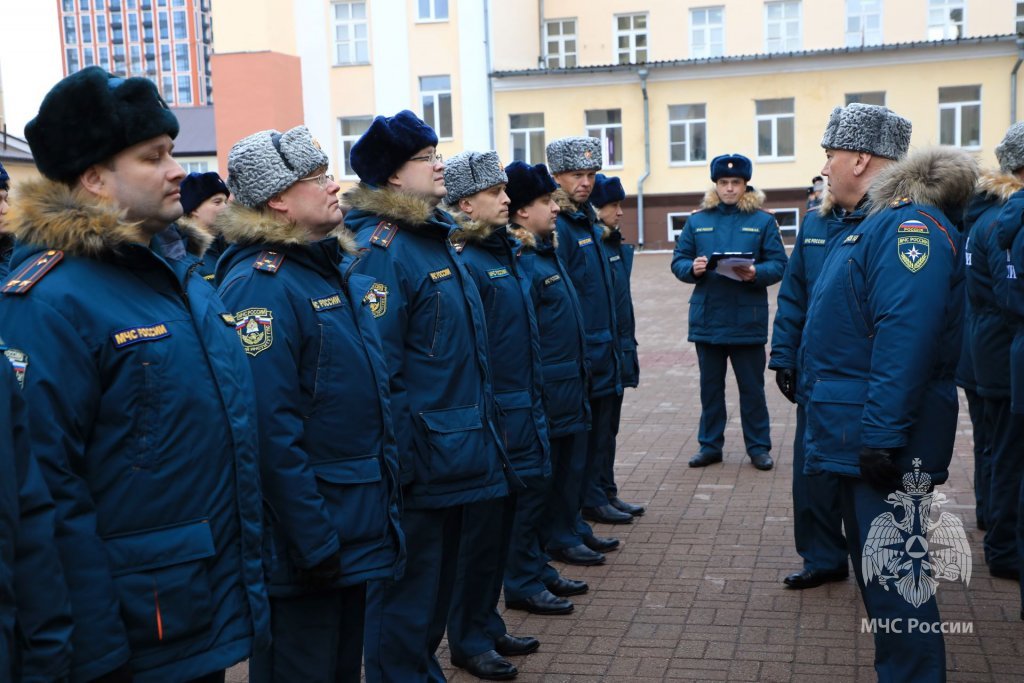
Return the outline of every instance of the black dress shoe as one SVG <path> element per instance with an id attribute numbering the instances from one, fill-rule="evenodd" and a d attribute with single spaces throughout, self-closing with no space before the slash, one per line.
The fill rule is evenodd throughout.
<path id="1" fill-rule="evenodd" d="M 602 523 L 613 524 L 631 524 L 633 521 L 633 515 L 625 513 L 609 504 L 597 507 L 586 507 L 582 508 L 582 516 L 585 520 Z"/>
<path id="2" fill-rule="evenodd" d="M 620 544 L 619 538 L 609 538 L 593 536 L 583 536 L 584 543 L 590 550 L 601 553 L 611 551 L 617 549 Z"/>
<path id="3" fill-rule="evenodd" d="M 765 452 L 754 454 L 749 455 L 754 468 L 764 471 L 770 470 L 774 467 L 774 462 L 769 453 Z"/>
<path id="4" fill-rule="evenodd" d="M 522 610 L 539 615 L 561 615 L 571 613 L 574 609 L 573 603 L 563 598 L 554 595 L 546 589 L 523 600 L 506 601 L 506 606 L 510 609 Z"/>
<path id="5" fill-rule="evenodd" d="M 490 650 L 464 660 L 458 660 L 453 657 L 451 661 L 454 666 L 464 669 L 475 677 L 486 680 L 507 680 L 517 677 L 518 671 L 516 667 L 498 654 L 495 650 Z"/>
<path id="6" fill-rule="evenodd" d="M 605 563 L 605 555 L 594 551 L 582 544 L 573 547 L 551 550 L 547 552 L 552 558 L 570 565 L 585 566 L 593 566 Z"/>
<path id="7" fill-rule="evenodd" d="M 721 453 L 709 453 L 701 452 L 692 457 L 689 461 L 689 467 L 695 468 L 707 466 L 713 464 L 721 463 L 723 458 Z"/>
<path id="8" fill-rule="evenodd" d="M 816 587 L 828 582 L 834 582 L 843 581 L 848 578 L 848 570 L 841 570 L 829 572 L 821 571 L 804 570 L 791 574 L 784 579 L 783 583 L 789 588 L 798 590 Z"/>
<path id="9" fill-rule="evenodd" d="M 536 638 L 530 637 L 516 637 L 506 633 L 499 637 L 495 643 L 495 650 L 503 657 L 527 655 L 538 650 L 540 643 Z"/>
<path id="10" fill-rule="evenodd" d="M 645 512 L 645 508 L 642 506 L 628 503 L 614 496 L 609 499 L 611 505 L 620 511 L 633 516 L 642 516 Z"/>
<path id="11" fill-rule="evenodd" d="M 589 587 L 586 582 L 569 579 L 560 576 L 557 581 L 545 585 L 547 590 L 553 594 L 560 597 L 568 597 L 588 593 Z"/>

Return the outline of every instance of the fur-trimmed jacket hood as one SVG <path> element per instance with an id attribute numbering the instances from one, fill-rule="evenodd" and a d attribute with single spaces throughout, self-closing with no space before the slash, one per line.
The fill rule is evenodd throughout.
<path id="1" fill-rule="evenodd" d="M 361 183 L 343 193 L 341 200 L 345 207 L 358 210 L 397 222 L 409 225 L 418 225 L 426 223 L 435 213 L 436 207 L 422 197 L 408 193 L 376 188 Z"/>
<path id="2" fill-rule="evenodd" d="M 868 214 L 874 214 L 902 199 L 909 199 L 911 202 L 938 207 L 951 221 L 960 222 L 964 209 L 975 190 L 978 177 L 978 165 L 969 153 L 961 149 L 949 147 L 929 147 L 912 152 L 905 159 L 891 164 L 881 171 L 873 181 L 868 191 Z"/>
<path id="3" fill-rule="evenodd" d="M 262 210 L 245 207 L 233 202 L 219 214 L 214 225 L 216 231 L 220 232 L 229 243 L 245 246 L 260 243 L 292 246 L 307 245 L 310 241 L 307 231 L 293 222 L 285 219 L 269 210 Z M 359 251 L 353 234 L 342 223 L 328 235 L 337 238 L 340 247 L 343 252 L 354 255 Z"/>
<path id="4" fill-rule="evenodd" d="M 1024 182 L 1012 173 L 1003 172 L 999 170 L 988 169 L 982 172 L 979 176 L 976 189 L 978 193 L 992 198 L 1000 203 L 1004 203 L 1015 193 L 1024 188 Z"/>
<path id="5" fill-rule="evenodd" d="M 553 249 L 557 249 L 558 244 L 557 231 L 552 231 L 548 240 L 540 242 L 535 234 L 523 227 L 513 223 L 510 223 L 508 230 L 509 235 L 519 241 L 522 246 L 527 249 L 536 250 L 539 244 L 544 244 L 549 245 Z"/>
<path id="6" fill-rule="evenodd" d="M 744 213 L 751 213 L 762 208 L 766 200 L 765 193 L 749 185 L 746 192 L 741 196 L 736 205 L 737 210 Z M 707 190 L 700 205 L 700 210 L 708 210 L 716 208 L 721 204 L 721 200 L 713 186 Z"/>
<path id="7" fill-rule="evenodd" d="M 480 243 L 488 239 L 495 232 L 496 227 L 473 219 L 466 214 L 454 208 L 448 211 L 457 224 L 457 229 L 451 233 L 451 239 L 455 243 L 460 244 L 473 243 Z"/>
<path id="8" fill-rule="evenodd" d="M 83 191 L 48 179 L 28 181 L 20 186 L 18 201 L 8 216 L 9 229 L 20 243 L 64 251 L 68 255 L 91 258 L 120 253 L 129 245 L 148 245 L 151 240 L 138 224 L 127 220 L 124 211 L 111 202 L 100 199 Z M 177 227 L 189 253 L 200 257 L 213 241 L 212 235 L 187 222 L 178 221 Z"/>
<path id="9" fill-rule="evenodd" d="M 569 195 L 563 189 L 559 188 L 553 192 L 551 196 L 562 212 L 571 214 L 580 213 L 586 214 L 593 218 L 596 214 L 592 206 L 587 202 L 580 204 L 573 202 Z"/>

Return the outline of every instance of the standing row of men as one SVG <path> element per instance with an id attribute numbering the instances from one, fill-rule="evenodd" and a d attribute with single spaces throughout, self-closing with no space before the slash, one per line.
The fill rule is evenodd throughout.
<path id="1" fill-rule="evenodd" d="M 327 157 L 305 127 L 256 133 L 238 142 L 228 155 L 229 181 L 185 174 L 170 155 L 179 124 L 148 80 L 118 78 L 92 66 L 59 82 L 25 131 L 44 180 L 23 184 L 9 226 L 16 239 L 0 298 L 0 343 L 15 372 L 4 366 L 2 462 L 13 469 L 0 498 L 5 540 L 0 583 L 3 631 L 2 676 L 25 681 L 223 681 L 225 668 L 249 656 L 252 681 L 356 681 L 363 665 L 368 681 L 444 680 L 435 652 L 446 630 L 454 663 L 485 679 L 507 679 L 518 672 L 505 657 L 535 651 L 537 639 L 510 636 L 496 609 L 502 587 L 509 607 L 541 614 L 566 614 L 587 584 L 560 576 L 548 559 L 596 565 L 620 542 L 596 536 L 583 518 L 627 524 L 644 509 L 619 500 L 613 477 L 614 444 L 623 387 L 639 381 L 629 279 L 631 256 L 616 230 L 624 194 L 618 179 L 602 177 L 599 140 L 572 137 L 549 144 L 550 168 L 515 163 L 504 169 L 493 152 L 460 154 L 444 167 L 434 131 L 410 112 L 377 118 L 352 150 L 351 161 L 362 182 L 345 195 L 347 229 Z M 588 200 L 594 191 L 606 223 L 602 226 Z"/>

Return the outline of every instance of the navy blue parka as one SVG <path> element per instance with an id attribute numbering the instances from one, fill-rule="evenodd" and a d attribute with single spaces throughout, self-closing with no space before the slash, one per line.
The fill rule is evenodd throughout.
<path id="1" fill-rule="evenodd" d="M 634 257 L 634 246 L 625 242 L 622 234 L 619 229 L 613 229 L 599 222 L 598 227 L 602 234 L 601 246 L 609 265 L 612 277 L 616 315 L 618 343 L 620 354 L 620 374 L 622 388 L 636 388 L 639 384 L 639 365 L 636 336 L 636 323 L 630 282 Z"/>

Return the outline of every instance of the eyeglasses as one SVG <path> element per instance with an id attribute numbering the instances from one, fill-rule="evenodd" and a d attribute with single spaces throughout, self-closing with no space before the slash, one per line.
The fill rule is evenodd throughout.
<path id="1" fill-rule="evenodd" d="M 435 152 L 428 155 L 419 156 L 410 158 L 409 161 L 423 161 L 432 164 L 439 163 L 443 163 L 443 155 Z"/>
<path id="2" fill-rule="evenodd" d="M 312 176 L 298 179 L 297 182 L 316 181 L 320 189 L 325 189 L 329 183 L 334 182 L 334 178 L 333 174 L 323 173 L 316 176 Z"/>

